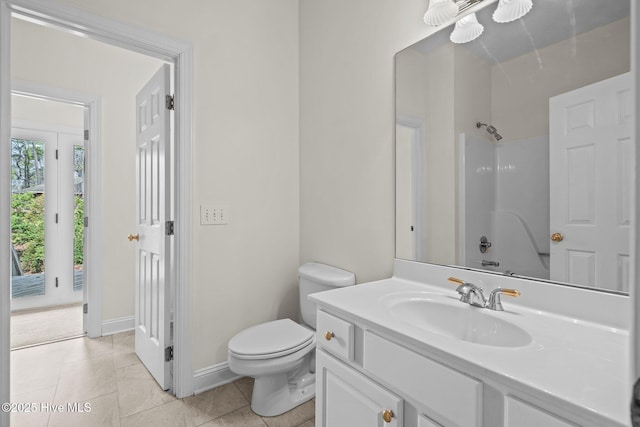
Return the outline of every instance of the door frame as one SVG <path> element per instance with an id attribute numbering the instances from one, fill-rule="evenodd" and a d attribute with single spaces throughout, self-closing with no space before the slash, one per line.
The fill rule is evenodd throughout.
<path id="1" fill-rule="evenodd" d="M 190 334 L 190 272 L 191 208 L 192 118 L 192 78 L 193 56 L 191 44 L 172 37 L 99 16 L 80 9 L 43 0 L 0 0 L 0 152 L 10 153 L 11 110 L 11 74 L 10 51 L 11 19 L 13 15 L 24 17 L 32 21 L 163 60 L 174 64 L 175 100 L 174 123 L 175 154 L 173 162 L 175 172 L 172 198 L 175 202 L 175 267 L 172 272 L 172 280 L 175 285 L 174 341 L 174 367 L 173 392 L 179 398 L 193 394 L 192 352 Z M 10 306 L 7 298 L 0 298 L 0 395 L 0 401 L 10 402 L 9 379 L 10 370 L 9 335 Z M 0 174 L 0 241 L 9 241 L 10 225 L 10 189 L 9 174 Z M 9 273 L 9 245 L 0 245 L 0 271 Z M 3 274 L 0 278 L 0 293 L 7 296 L 10 291 L 9 274 Z M 0 170 L 10 170 L 9 155 L 0 157 Z M 9 425 L 9 414 L 3 412 L 0 416 L 0 425 Z"/>
<path id="2" fill-rule="evenodd" d="M 412 169 L 411 173 L 412 187 L 412 192 L 411 196 L 412 200 L 414 231 L 413 241 L 414 259 L 422 262 L 426 261 L 425 245 L 426 237 L 425 215 L 426 215 L 424 203 L 425 187 L 425 175 L 424 177 L 426 144 L 425 139 L 425 125 L 424 120 L 413 116 L 397 114 L 396 119 L 396 126 L 403 126 L 412 129 L 413 133 L 411 144 Z"/>
<path id="3" fill-rule="evenodd" d="M 38 83 L 12 79 L 11 84 L 11 94 L 26 96 L 42 100 L 58 102 L 75 105 L 85 108 L 84 129 L 89 131 L 90 138 L 85 143 L 85 157 L 88 166 L 85 177 L 86 198 L 85 209 L 85 216 L 92 218 L 85 230 L 85 257 L 86 283 L 92 283 L 91 287 L 86 286 L 86 291 L 85 301 L 91 309 L 84 316 L 84 330 L 90 338 L 101 337 L 102 321 L 103 258 L 102 207 L 101 199 L 91 195 L 99 194 L 102 183 L 101 165 L 98 154 L 101 146 L 101 96 L 87 94 Z"/>

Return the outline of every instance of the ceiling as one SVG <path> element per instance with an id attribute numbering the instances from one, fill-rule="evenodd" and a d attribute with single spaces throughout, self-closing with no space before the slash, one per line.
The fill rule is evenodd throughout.
<path id="1" fill-rule="evenodd" d="M 629 16 L 630 10 L 630 0 L 533 0 L 533 8 L 527 15 L 516 21 L 504 24 L 494 22 L 491 16 L 496 6 L 491 4 L 477 13 L 478 20 L 485 28 L 483 33 L 478 39 L 462 45 L 488 61 L 498 63 L 556 43 L 582 33 Z M 449 36 L 454 26 L 450 26 L 417 43 L 412 47 L 425 53 L 446 43 L 450 43 Z"/>

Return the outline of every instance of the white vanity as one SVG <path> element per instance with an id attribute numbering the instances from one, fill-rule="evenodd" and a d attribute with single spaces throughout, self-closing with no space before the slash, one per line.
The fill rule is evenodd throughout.
<path id="1" fill-rule="evenodd" d="M 622 296 L 504 276 L 493 275 L 396 259 L 393 278 L 309 296 L 318 305 L 316 425 L 323 427 L 394 426 L 444 427 L 463 426 L 509 427 L 628 426 L 630 394 L 628 332 L 629 298 Z M 499 286 L 520 289 L 520 298 L 502 297 L 504 311 L 494 311 L 459 302 L 455 286 L 447 282 L 448 276 L 456 276 L 490 290 Z"/>

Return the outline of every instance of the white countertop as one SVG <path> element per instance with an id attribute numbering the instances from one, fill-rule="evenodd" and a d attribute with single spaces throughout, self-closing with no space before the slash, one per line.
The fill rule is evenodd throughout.
<path id="1" fill-rule="evenodd" d="M 331 307 L 347 315 L 374 325 L 428 349 L 449 354 L 511 385 L 515 385 L 542 400 L 579 407 L 590 412 L 595 418 L 604 418 L 613 425 L 629 426 L 629 335 L 627 331 L 512 304 L 510 298 L 503 297 L 504 312 L 471 307 L 508 321 L 528 332 L 532 338 L 532 342 L 522 347 L 497 347 L 471 343 L 436 333 L 412 324 L 392 314 L 385 303 L 391 295 L 400 292 L 432 292 L 441 294 L 443 298 L 458 298 L 455 290 L 394 277 L 389 279 L 313 294 L 309 298 L 321 306 Z"/>

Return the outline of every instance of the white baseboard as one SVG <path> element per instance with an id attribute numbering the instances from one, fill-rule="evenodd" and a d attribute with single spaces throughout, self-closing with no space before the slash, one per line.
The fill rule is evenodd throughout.
<path id="1" fill-rule="evenodd" d="M 135 316 L 128 316 L 124 317 L 103 321 L 102 326 L 102 336 L 110 335 L 121 332 L 129 331 L 135 328 Z"/>
<path id="2" fill-rule="evenodd" d="M 195 371 L 193 382 L 194 394 L 198 394 L 234 381 L 242 377 L 232 372 L 229 368 L 227 362 L 217 364 Z"/>

